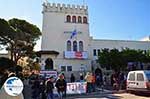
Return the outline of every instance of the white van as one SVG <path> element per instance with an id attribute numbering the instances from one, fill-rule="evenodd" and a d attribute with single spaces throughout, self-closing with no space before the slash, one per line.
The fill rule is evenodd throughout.
<path id="1" fill-rule="evenodd" d="M 127 91 L 135 91 L 146 92 L 150 93 L 150 70 L 139 70 L 135 71 L 131 71 L 128 73 L 126 87 L 127 85 Z"/>

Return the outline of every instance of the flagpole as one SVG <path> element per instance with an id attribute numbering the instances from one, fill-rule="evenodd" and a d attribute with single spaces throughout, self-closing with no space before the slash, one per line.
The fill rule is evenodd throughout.
<path id="1" fill-rule="evenodd" d="M 75 29 L 77 33 L 77 29 L 75 24 Z M 77 41 L 77 36 L 76 34 L 75 40 Z"/>

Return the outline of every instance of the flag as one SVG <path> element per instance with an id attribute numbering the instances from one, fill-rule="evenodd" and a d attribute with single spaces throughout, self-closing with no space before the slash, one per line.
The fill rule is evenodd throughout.
<path id="1" fill-rule="evenodd" d="M 77 33 L 76 28 L 71 34 L 70 39 L 72 39 L 76 34 L 77 36 Z"/>

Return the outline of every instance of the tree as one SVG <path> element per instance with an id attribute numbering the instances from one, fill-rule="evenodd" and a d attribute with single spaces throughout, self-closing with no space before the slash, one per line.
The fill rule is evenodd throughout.
<path id="1" fill-rule="evenodd" d="M 107 69 L 111 69 L 110 64 L 110 58 L 109 49 L 105 49 L 107 48 L 103 49 L 98 53 L 98 61 L 104 69 L 105 66 L 106 68 Z"/>
<path id="2" fill-rule="evenodd" d="M 140 63 L 146 63 L 150 62 L 150 56 L 149 51 L 137 50 L 126 48 L 124 49 L 121 50 L 123 51 L 120 51 L 116 49 L 110 49 L 112 50 L 106 49 L 102 49 L 99 54 L 98 62 L 100 63 L 102 67 L 106 67 L 106 69 L 112 68 L 111 69 L 119 71 L 120 70 L 124 70 L 126 69 L 129 62 L 133 62 L 137 64 Z"/>
<path id="3" fill-rule="evenodd" d="M 17 63 L 18 60 L 22 57 L 27 56 L 32 57 L 30 56 L 34 54 L 33 49 L 35 45 L 37 40 L 38 40 L 40 35 L 41 35 L 40 29 L 35 25 L 31 24 L 28 22 L 27 21 L 14 18 L 12 20 L 11 18 L 8 22 L 3 19 L 0 19 L 0 28 L 3 30 L 0 30 L 0 40 L 1 44 L 7 46 L 7 50 L 10 51 L 11 55 L 11 59 L 15 61 Z"/>
<path id="4" fill-rule="evenodd" d="M 121 52 L 117 49 L 111 49 L 109 55 L 110 53 L 110 64 L 111 68 L 117 71 L 121 70 L 122 68 L 123 70 L 123 65 Z"/>

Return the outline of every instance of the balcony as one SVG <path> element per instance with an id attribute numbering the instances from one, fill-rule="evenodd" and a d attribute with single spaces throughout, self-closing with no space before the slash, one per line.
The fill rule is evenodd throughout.
<path id="1" fill-rule="evenodd" d="M 88 53 L 85 51 L 81 52 L 77 51 L 64 51 L 64 58 L 69 59 L 88 59 Z"/>

